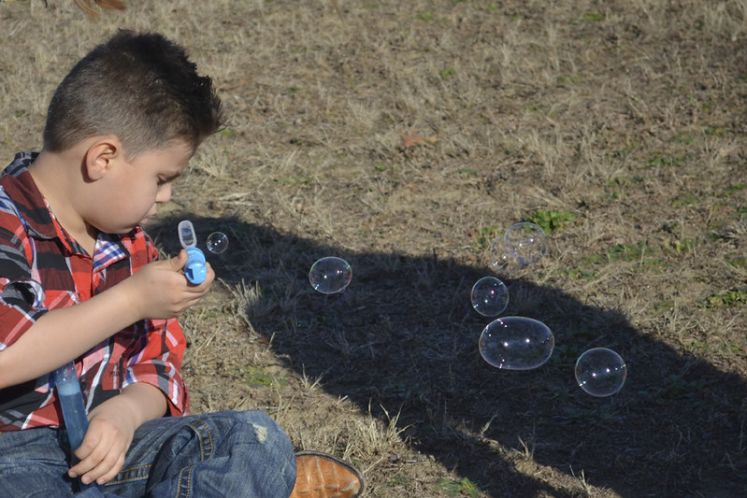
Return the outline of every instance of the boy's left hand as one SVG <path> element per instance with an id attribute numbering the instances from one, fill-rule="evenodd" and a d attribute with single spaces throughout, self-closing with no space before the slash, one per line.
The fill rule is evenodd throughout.
<path id="1" fill-rule="evenodd" d="M 68 471 L 68 475 L 73 478 L 80 476 L 83 483 L 88 484 L 95 481 L 99 484 L 103 484 L 114 478 L 124 465 L 126 453 L 132 441 L 136 428 L 134 420 L 129 410 L 123 408 L 115 397 L 103 403 L 90 412 L 89 419 L 89 426 L 82 443 L 73 453 L 81 460 Z"/>

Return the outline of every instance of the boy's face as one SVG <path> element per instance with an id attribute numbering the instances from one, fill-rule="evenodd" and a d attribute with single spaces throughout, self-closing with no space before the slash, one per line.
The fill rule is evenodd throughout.
<path id="1" fill-rule="evenodd" d="M 92 212 L 86 218 L 87 223 L 106 233 L 127 233 L 137 225 L 146 223 L 150 217 L 156 214 L 158 204 L 170 201 L 173 181 L 186 169 L 193 154 L 193 148 L 183 141 L 174 141 L 160 148 L 142 152 L 129 161 L 124 154 L 119 157 L 113 167 L 104 177 L 97 181 L 96 199 L 91 199 Z"/>

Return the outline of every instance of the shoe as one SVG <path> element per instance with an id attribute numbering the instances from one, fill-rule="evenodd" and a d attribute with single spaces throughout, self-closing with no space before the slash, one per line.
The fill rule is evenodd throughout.
<path id="1" fill-rule="evenodd" d="M 364 481 L 359 471 L 350 465 L 331 455 L 314 451 L 304 451 L 296 454 L 296 479 L 294 488 L 289 498 L 356 498 L 362 495 L 364 488 Z"/>

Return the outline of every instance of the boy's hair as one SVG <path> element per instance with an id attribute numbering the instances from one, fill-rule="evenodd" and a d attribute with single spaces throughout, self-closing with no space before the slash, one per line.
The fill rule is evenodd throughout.
<path id="1" fill-rule="evenodd" d="M 128 157 L 147 150 L 158 148 L 175 139 L 184 140 L 195 149 L 203 139 L 215 132 L 222 125 L 221 103 L 214 91 L 211 78 L 197 75 L 195 64 L 189 60 L 184 49 L 156 33 L 139 34 L 123 29 L 106 42 L 96 47 L 77 63 L 56 89 L 49 107 L 43 137 L 45 150 L 58 152 L 68 149 L 88 137 L 105 134 L 114 134 L 122 141 Z"/>

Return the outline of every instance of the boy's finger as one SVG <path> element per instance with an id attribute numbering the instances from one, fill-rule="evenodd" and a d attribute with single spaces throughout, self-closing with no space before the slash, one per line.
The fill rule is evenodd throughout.
<path id="1" fill-rule="evenodd" d="M 80 460 L 82 460 L 89 456 L 96 448 L 99 444 L 101 438 L 100 434 L 95 431 L 90 430 L 85 433 L 84 438 L 80 446 L 73 452 L 76 457 Z"/>
<path id="2" fill-rule="evenodd" d="M 174 271 L 178 271 L 182 269 L 188 260 L 186 250 L 182 249 L 177 256 L 170 258 L 169 262 L 171 267 Z"/>
<path id="3" fill-rule="evenodd" d="M 104 456 L 103 452 L 97 448 L 96 450 L 72 467 L 68 472 L 68 476 L 74 477 L 83 476 L 89 472 L 97 466 Z"/>
<path id="4" fill-rule="evenodd" d="M 117 451 L 113 446 L 102 460 L 92 469 L 81 477 L 81 481 L 85 484 L 87 484 L 97 480 L 110 472 L 116 465 L 122 453 L 121 451 Z"/>
<path id="5" fill-rule="evenodd" d="M 111 469 L 107 473 L 100 477 L 96 480 L 98 484 L 102 485 L 111 480 L 115 477 L 124 466 L 125 459 L 125 455 L 126 454 L 122 453 L 117 460 Z"/>

